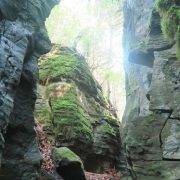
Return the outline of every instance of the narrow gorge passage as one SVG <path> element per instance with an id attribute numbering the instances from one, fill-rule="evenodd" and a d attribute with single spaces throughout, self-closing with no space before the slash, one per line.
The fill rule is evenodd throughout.
<path id="1" fill-rule="evenodd" d="M 178 0 L 60 0 L 0 0 L 0 180 L 120 180 L 180 180 L 180 30 L 180 4 Z"/>

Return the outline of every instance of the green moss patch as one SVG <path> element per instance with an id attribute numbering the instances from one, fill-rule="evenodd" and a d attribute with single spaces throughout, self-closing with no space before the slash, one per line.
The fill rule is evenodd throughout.
<path id="1" fill-rule="evenodd" d="M 55 127 L 54 131 L 56 138 L 60 138 L 64 139 L 65 138 L 66 140 L 79 139 L 83 137 L 87 139 L 88 141 L 92 141 L 93 136 L 92 135 L 92 129 L 89 116 L 84 110 L 79 101 L 75 85 L 71 83 L 71 88 L 61 97 L 57 97 L 51 98 L 51 105 L 53 110 Z"/>
<path id="2" fill-rule="evenodd" d="M 68 78 L 72 78 L 73 74 L 73 71 L 76 65 L 76 59 L 73 55 L 69 54 L 62 54 L 61 56 L 57 55 L 53 57 L 49 58 L 46 59 L 41 61 L 40 66 L 40 81 L 43 82 L 48 80 L 53 81 L 59 80 L 64 77 Z"/>
<path id="3" fill-rule="evenodd" d="M 54 148 L 53 153 L 53 157 L 55 161 L 58 161 L 67 160 L 71 162 L 79 162 L 83 168 L 83 164 L 79 156 L 78 156 L 72 151 L 66 147 L 61 147 L 59 148 Z"/>
<path id="4" fill-rule="evenodd" d="M 159 12 L 162 18 L 161 23 L 162 30 L 164 35 L 171 40 L 175 40 L 176 41 L 177 53 L 177 58 L 180 59 L 180 9 L 178 3 L 180 2 L 177 0 L 156 0 L 156 5 L 157 9 Z"/>
<path id="5" fill-rule="evenodd" d="M 116 132 L 113 127 L 108 124 L 109 123 L 104 123 L 104 124 L 99 126 L 98 129 L 98 130 L 101 134 L 110 135 L 116 137 Z"/>
<path id="6" fill-rule="evenodd" d="M 74 52 L 68 52 L 60 51 L 58 55 L 56 51 L 56 54 L 48 57 L 45 57 L 41 59 L 39 64 L 40 68 L 40 84 L 44 84 L 61 81 L 62 79 L 66 79 L 66 80 L 71 82 L 73 81 L 80 85 L 80 87 L 93 92 L 97 95 L 97 84 L 94 80 L 90 71 L 88 65 L 85 60 L 85 59 L 79 56 Z"/>
<path id="7" fill-rule="evenodd" d="M 39 122 L 43 124 L 50 125 L 51 123 L 50 118 L 51 120 L 51 113 L 50 113 L 48 108 L 46 107 L 42 107 L 41 110 L 35 113 L 35 117 L 37 118 Z"/>

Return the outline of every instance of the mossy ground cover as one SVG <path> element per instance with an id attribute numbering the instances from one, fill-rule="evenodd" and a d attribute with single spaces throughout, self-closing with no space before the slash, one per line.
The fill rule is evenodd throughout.
<path id="1" fill-rule="evenodd" d="M 176 51 L 177 57 L 179 60 L 180 58 L 180 13 L 179 0 L 156 0 L 156 5 L 157 9 L 159 12 L 162 18 L 161 23 L 162 30 L 164 35 L 171 40 L 175 40 L 176 41 L 177 53 Z"/>

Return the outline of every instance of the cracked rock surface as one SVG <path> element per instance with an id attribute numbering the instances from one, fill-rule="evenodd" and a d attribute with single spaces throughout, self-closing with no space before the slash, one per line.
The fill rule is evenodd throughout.
<path id="1" fill-rule="evenodd" d="M 44 23 L 45 20 L 48 16 L 52 7 L 58 2 L 54 0 L 19 0 L 15 1 L 11 0 L 1 0 L 0 3 L 0 162 L 1 166 L 0 173 L 0 179 L 36 179 L 40 168 L 41 156 L 37 144 L 36 135 L 34 129 L 34 121 L 33 114 L 36 97 L 36 83 L 38 79 L 38 68 L 37 61 L 40 56 L 51 49 L 51 45 L 47 35 Z"/>
<path id="2" fill-rule="evenodd" d="M 124 36 L 125 58 L 127 104 L 123 119 L 123 136 L 122 140 L 127 153 L 126 154 L 129 164 L 129 168 L 134 179 L 143 180 L 147 179 L 154 180 L 166 179 L 170 180 L 179 179 L 180 175 L 180 160 L 179 156 L 180 150 L 180 138 L 179 134 L 180 110 L 180 61 L 176 56 L 176 52 L 174 42 L 170 42 L 162 35 L 160 23 L 161 19 L 154 6 L 155 1 L 151 0 L 147 1 L 143 0 L 129 0 L 124 2 L 124 14 L 125 18 L 124 25 Z"/>

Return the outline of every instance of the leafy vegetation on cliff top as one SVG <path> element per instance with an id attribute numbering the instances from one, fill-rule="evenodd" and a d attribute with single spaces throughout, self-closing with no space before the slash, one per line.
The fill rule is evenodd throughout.
<path id="1" fill-rule="evenodd" d="M 156 0 L 156 3 L 157 9 L 159 12 L 162 18 L 161 23 L 162 30 L 165 36 L 172 40 L 174 40 L 176 41 L 177 51 L 177 58 L 180 59 L 180 13 L 179 0 Z"/>

